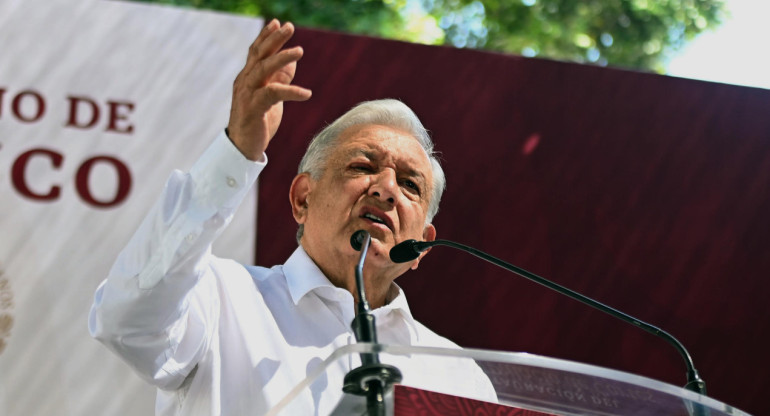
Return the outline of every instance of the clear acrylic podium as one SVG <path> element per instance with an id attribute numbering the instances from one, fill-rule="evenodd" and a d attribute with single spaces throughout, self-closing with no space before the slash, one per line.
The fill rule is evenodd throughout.
<path id="1" fill-rule="evenodd" d="M 430 363 L 439 372 L 443 360 L 454 363 L 465 360 L 473 360 L 488 376 L 496 392 L 499 404 L 556 415 L 673 416 L 703 416 L 748 415 L 746 413 L 713 399 L 682 388 L 644 377 L 601 367 L 523 353 L 509 353 L 471 349 L 462 350 L 425 347 L 410 347 L 360 343 L 341 347 L 311 371 L 306 379 L 302 381 L 268 412 L 269 416 L 302 414 L 297 412 L 296 403 L 309 397 L 311 386 L 331 368 L 339 368 L 339 362 L 355 362 L 360 353 L 377 352 L 384 363 L 407 359 Z M 339 394 L 333 400 L 338 403 L 329 415 L 363 415 L 366 411 L 365 398 L 343 394 L 341 383 L 338 389 L 330 384 L 326 394 Z M 404 371 L 403 385 L 430 391 L 432 387 L 410 377 L 408 371 Z M 386 396 L 387 413 L 393 416 L 394 400 L 392 388 Z"/>

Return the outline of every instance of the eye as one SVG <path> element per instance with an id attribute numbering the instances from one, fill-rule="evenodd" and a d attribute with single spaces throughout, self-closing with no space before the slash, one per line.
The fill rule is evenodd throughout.
<path id="1" fill-rule="evenodd" d="M 404 186 L 411 190 L 418 195 L 420 195 L 421 191 L 420 187 L 416 183 L 411 180 L 407 179 L 403 180 L 403 186 Z"/>
<path id="2" fill-rule="evenodd" d="M 373 171 L 374 169 L 371 165 L 363 163 L 355 163 L 350 166 L 350 169 L 354 171 L 363 172 L 368 173 Z"/>

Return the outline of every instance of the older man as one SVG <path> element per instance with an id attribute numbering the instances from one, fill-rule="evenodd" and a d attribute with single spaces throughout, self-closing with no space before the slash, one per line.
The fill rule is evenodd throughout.
<path id="1" fill-rule="evenodd" d="M 354 267 L 359 255 L 350 245 L 350 235 L 362 228 L 373 236 L 364 271 L 367 296 L 377 318 L 380 343 L 457 347 L 413 319 L 403 293 L 393 281 L 410 268 L 416 268 L 421 258 L 405 264 L 395 264 L 388 259 L 389 249 L 404 239 L 434 240 L 436 232 L 431 222 L 444 186 L 443 173 L 432 153 L 432 143 L 415 114 L 399 101 L 387 100 L 362 103 L 326 128 L 312 141 L 289 191 L 293 215 L 299 225 L 298 248 L 284 264 L 270 268 L 246 266 L 210 255 L 210 247 L 268 161 L 265 152 L 281 121 L 283 101 L 307 101 L 311 91 L 291 84 L 302 48 L 281 49 L 293 33 L 293 26 L 271 20 L 252 44 L 245 67 L 235 80 L 229 128 L 215 140 L 187 175 L 177 171 L 170 176 L 162 195 L 98 289 L 89 318 L 89 331 L 158 389 L 157 415 L 238 415 L 265 413 L 337 348 L 355 342 L 349 325 L 354 317 L 355 288 Z M 403 370 L 405 384 L 494 401 L 494 390 L 475 363 L 458 361 L 447 367 L 426 360 L 394 357 L 386 360 Z M 358 365 L 356 356 L 336 363 L 294 403 L 289 414 L 327 414 L 338 404 L 343 376 Z"/>

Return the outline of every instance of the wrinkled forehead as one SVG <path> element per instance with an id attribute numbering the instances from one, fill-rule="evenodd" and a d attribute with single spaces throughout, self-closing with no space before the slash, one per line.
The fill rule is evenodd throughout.
<path id="1" fill-rule="evenodd" d="M 423 176 L 427 178 L 432 176 L 429 156 L 416 137 L 406 130 L 391 126 L 370 124 L 352 126 L 345 130 L 338 136 L 334 145 L 335 149 L 334 153 L 347 157 L 364 156 L 370 159 L 398 164 L 402 168 Z"/>
<path id="2" fill-rule="evenodd" d="M 375 124 L 362 124 L 349 127 L 341 132 L 337 137 L 334 144 L 335 147 L 341 147 L 345 148 L 364 145 L 379 149 L 392 148 L 393 145 L 401 147 L 405 154 L 414 157 L 415 161 L 423 159 L 427 162 L 428 156 L 418 139 L 409 131 L 395 126 Z"/>

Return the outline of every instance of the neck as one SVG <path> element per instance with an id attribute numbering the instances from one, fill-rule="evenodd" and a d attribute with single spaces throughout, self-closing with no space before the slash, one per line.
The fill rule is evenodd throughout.
<path id="1" fill-rule="evenodd" d="M 395 284 L 391 280 L 382 285 L 372 285 L 370 280 L 366 280 L 364 281 L 366 297 L 371 309 L 376 309 L 389 303 L 398 294 L 398 290 Z M 356 305 L 359 301 L 354 280 L 351 287 L 347 288 L 353 295 Z M 364 271 L 366 277 L 366 270 L 365 272 Z"/>
<path id="2" fill-rule="evenodd" d="M 392 296 L 393 291 L 397 291 L 391 279 L 372 273 L 372 269 L 367 262 L 364 267 L 364 290 L 371 309 L 376 309 L 385 305 Z M 330 281 L 336 286 L 345 289 L 350 292 L 353 296 L 356 305 L 359 301 L 355 275 L 355 262 L 344 273 L 340 275 L 329 273 L 321 267 L 321 269 Z"/>
<path id="3" fill-rule="evenodd" d="M 331 261 L 326 261 L 303 244 L 305 251 L 331 283 L 335 286 L 349 291 L 353 296 L 355 303 L 359 303 L 358 292 L 356 285 L 355 270 L 358 260 L 358 255 L 336 257 Z M 364 287 L 368 303 L 373 310 L 385 305 L 389 299 L 395 296 L 398 290 L 393 283 L 394 278 L 388 276 L 388 270 L 384 270 L 373 265 L 371 261 L 367 260 L 364 266 Z"/>

